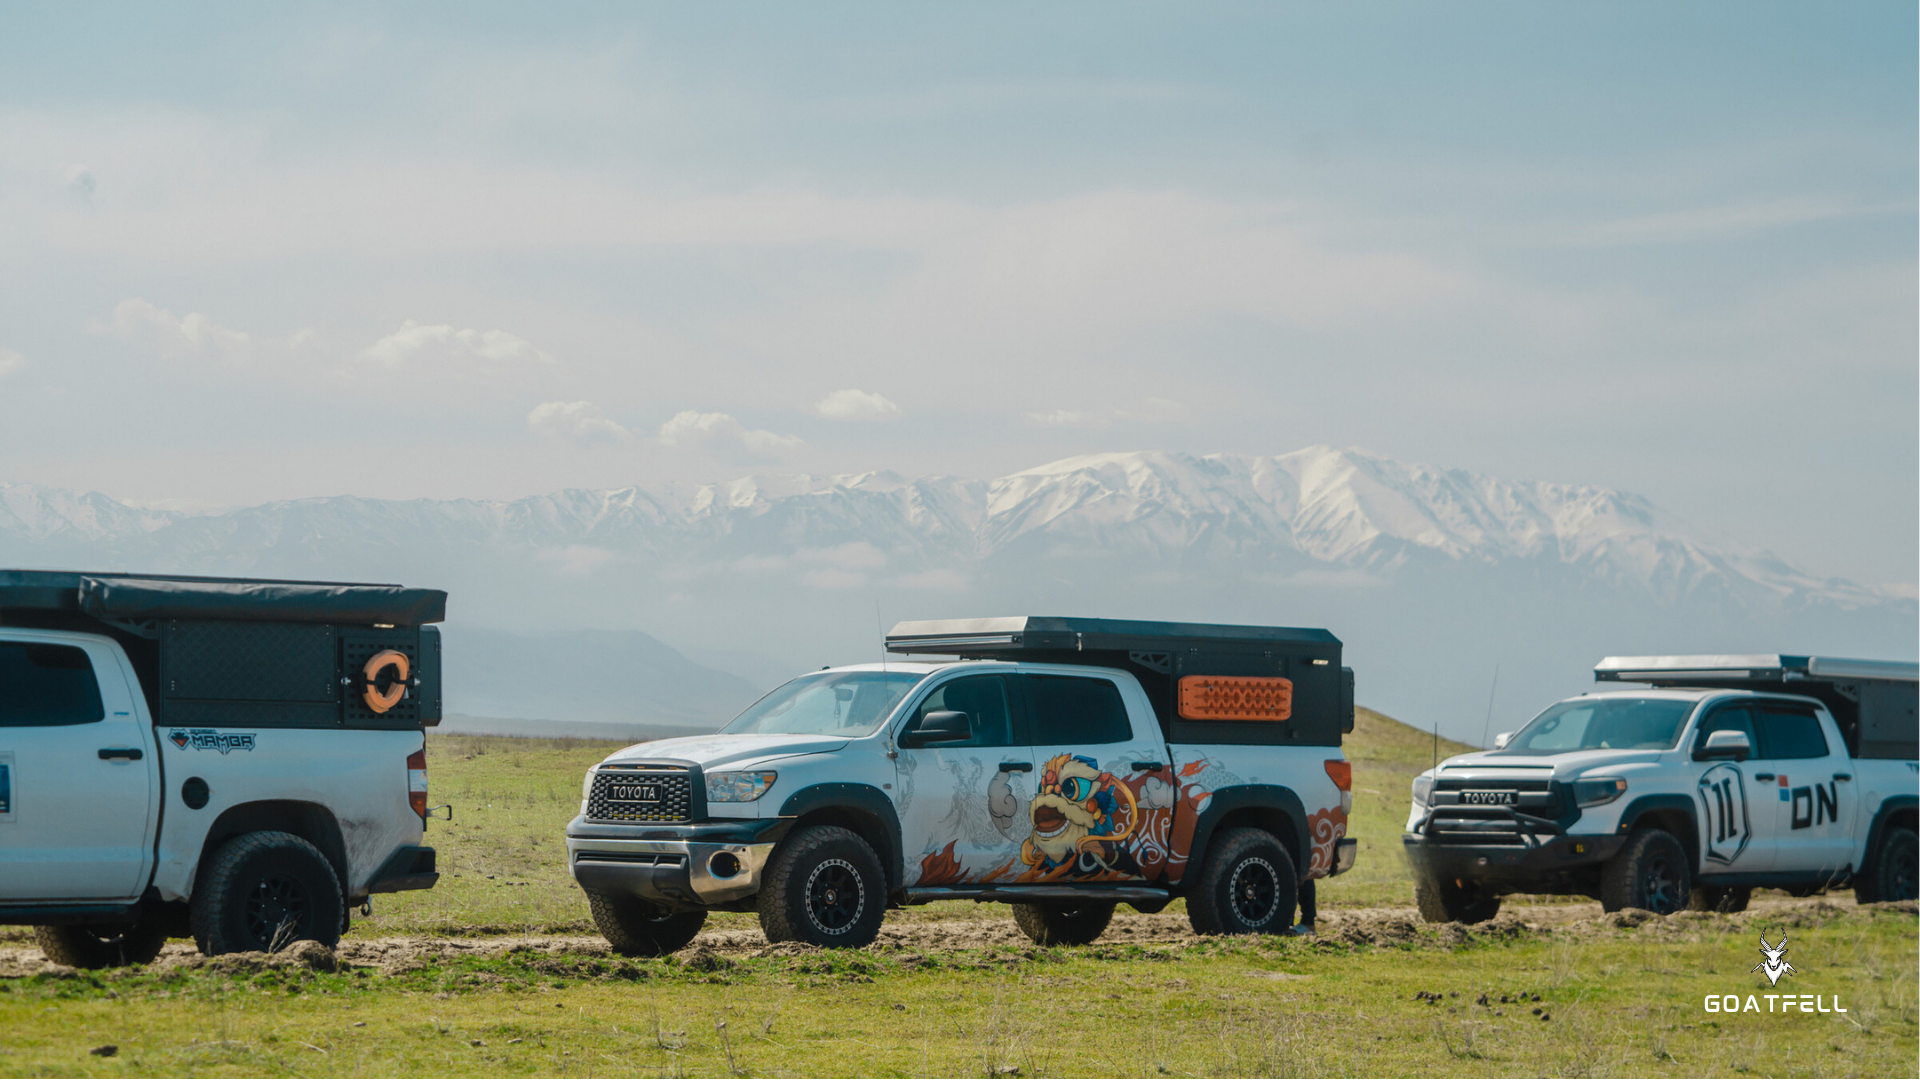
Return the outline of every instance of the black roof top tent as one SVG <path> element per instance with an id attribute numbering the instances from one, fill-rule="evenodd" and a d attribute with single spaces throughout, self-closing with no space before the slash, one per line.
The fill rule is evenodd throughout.
<path id="1" fill-rule="evenodd" d="M 1336 745 L 1352 725 L 1352 670 L 1341 667 L 1341 640 L 1325 629 L 1124 620 L 1047 616 L 1012 617 L 900 622 L 885 636 L 887 652 L 1109 667 L 1132 672 L 1146 691 L 1168 740 L 1188 744 L 1283 744 Z M 1177 699 L 1179 679 L 1189 675 L 1283 678 L 1291 682 L 1291 716 L 1286 722 L 1266 723 L 1190 719 L 1180 715 Z"/>
<path id="2" fill-rule="evenodd" d="M 409 588 L 398 585 L 68 571 L 0 570 L 0 612 L 36 612 L 80 614 L 103 620 L 174 619 L 411 626 L 444 621 L 447 594 L 440 590 Z"/>
<path id="3" fill-rule="evenodd" d="M 1596 681 L 1644 683 L 1663 688 L 1731 689 L 1782 693 L 1815 698 L 1825 704 L 1838 723 L 1854 758 L 1914 759 L 1920 750 L 1920 663 L 1781 654 L 1607 656 L 1595 666 Z"/>

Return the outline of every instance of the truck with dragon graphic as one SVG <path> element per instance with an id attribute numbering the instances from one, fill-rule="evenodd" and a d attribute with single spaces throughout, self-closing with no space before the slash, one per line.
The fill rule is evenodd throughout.
<path id="1" fill-rule="evenodd" d="M 1427 921 L 1481 922 L 1494 916 L 1507 893 L 1585 895 L 1599 900 L 1607 912 L 1636 907 L 1665 915 L 1683 909 L 1744 910 L 1755 887 L 1780 888 L 1800 896 L 1851 885 L 1859 902 L 1915 899 L 1920 833 L 1920 665 L 1908 662 L 1765 654 L 1608 657 L 1594 671 L 1599 683 L 1648 685 L 1588 693 L 1552 705 L 1516 732 L 1497 735 L 1494 749 L 1449 758 L 1412 781 L 1413 808 L 1403 837 L 1420 912 Z"/>
<path id="2" fill-rule="evenodd" d="M 853 948 L 874 941 L 888 908 L 947 900 L 1009 902 L 1018 927 L 1038 944 L 1081 944 L 1098 938 L 1121 902 L 1151 914 L 1182 897 L 1196 932 L 1287 933 L 1302 884 L 1350 869 L 1357 846 L 1346 834 L 1352 778 L 1340 741 L 1352 727 L 1353 682 L 1338 639 L 1326 630 L 1042 617 L 899 623 L 887 637 L 888 661 L 813 671 L 772 691 L 716 734 L 639 743 L 598 762 L 584 777 L 581 812 L 566 828 L 568 864 L 604 937 L 623 954 L 661 955 L 690 943 L 712 911 L 756 912 L 769 940 Z"/>

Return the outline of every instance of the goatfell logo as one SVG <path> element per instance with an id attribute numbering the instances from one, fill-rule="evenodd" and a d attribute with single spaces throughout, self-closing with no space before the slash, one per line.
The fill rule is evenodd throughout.
<path id="1" fill-rule="evenodd" d="M 1750 1012 L 1790 1012 L 1797 1004 L 1799 1011 L 1807 1013 L 1844 1013 L 1848 1011 L 1840 1005 L 1839 995 L 1835 994 L 1830 1006 L 1826 1001 L 1827 995 L 1770 993 L 1755 995 L 1721 994 L 1707 994 L 1702 1005 L 1706 1012 L 1725 1013 Z M 1784 957 L 1787 951 L 1787 938 L 1784 932 L 1777 946 L 1767 942 L 1764 932 L 1760 935 L 1762 961 L 1750 970 L 1763 974 L 1771 988 L 1776 987 L 1781 976 L 1802 974 Z M 1758 1002 L 1763 999 L 1767 1002 L 1764 1010 Z"/>
<path id="2" fill-rule="evenodd" d="M 1769 946 L 1763 932 L 1760 936 L 1760 950 L 1766 958 L 1750 970 L 1763 972 L 1770 986 L 1777 986 L 1778 980 L 1783 974 L 1798 974 L 1797 970 L 1783 957 L 1787 950 L 1784 933 L 1778 946 Z"/>

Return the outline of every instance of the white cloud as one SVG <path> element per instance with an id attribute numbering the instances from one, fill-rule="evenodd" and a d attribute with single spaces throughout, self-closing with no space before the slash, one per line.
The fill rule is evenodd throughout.
<path id="1" fill-rule="evenodd" d="M 206 358 L 237 366 L 246 363 L 253 351 L 254 343 L 250 334 L 218 324 L 206 314 L 194 313 L 178 316 L 141 298 L 130 298 L 117 305 L 108 321 L 93 323 L 88 329 L 93 333 L 114 337 L 133 345 L 154 349 L 167 359 Z"/>
<path id="2" fill-rule="evenodd" d="M 584 576 L 604 565 L 617 561 L 621 558 L 618 553 L 602 548 L 586 545 L 575 544 L 561 547 L 543 549 L 535 553 L 536 560 L 554 565 L 560 573 L 572 576 Z"/>
<path id="3" fill-rule="evenodd" d="M 797 437 L 778 434 L 770 431 L 748 429 L 731 415 L 687 410 L 675 415 L 658 430 L 658 441 L 667 446 L 681 446 L 704 451 L 721 460 L 740 462 L 777 460 L 806 446 L 805 442 Z"/>
<path id="4" fill-rule="evenodd" d="M 972 582 L 967 575 L 953 568 L 943 567 L 905 575 L 895 579 L 894 584 L 904 588 L 954 592 L 963 591 L 971 587 Z"/>
<path id="5" fill-rule="evenodd" d="M 477 360 L 511 364 L 526 363 L 551 364 L 553 359 L 524 339 L 502 330 L 455 329 L 452 325 L 425 325 L 409 319 L 395 332 L 375 342 L 360 353 L 364 359 L 393 366 L 425 359 L 464 361 Z"/>
<path id="6" fill-rule="evenodd" d="M 1130 409 L 1116 409 L 1113 414 L 1116 418 L 1150 424 L 1179 422 L 1190 418 L 1191 412 L 1184 404 L 1173 400 L 1151 396 L 1142 399 L 1138 405 Z"/>
<path id="7" fill-rule="evenodd" d="M 1058 409 L 1046 412 L 1029 412 L 1023 415 L 1029 421 L 1043 426 L 1062 427 L 1101 428 L 1107 427 L 1107 420 L 1102 416 L 1093 412 L 1078 410 Z"/>
<path id="8" fill-rule="evenodd" d="M 853 541 L 827 548 L 814 548 L 802 549 L 794 554 L 795 559 L 802 562 L 824 564 L 846 570 L 856 570 L 869 569 L 883 565 L 886 561 L 886 555 L 867 541 Z"/>
<path id="9" fill-rule="evenodd" d="M 837 569 L 822 569 L 809 572 L 802 576 L 801 583 L 809 588 L 830 589 L 856 588 L 865 585 L 868 577 L 863 573 Z"/>
<path id="10" fill-rule="evenodd" d="M 883 420 L 895 418 L 901 414 L 901 409 L 897 404 L 882 395 L 853 388 L 833 391 L 815 405 L 816 413 L 826 419 L 842 421 Z"/>
<path id="11" fill-rule="evenodd" d="M 590 401 L 552 402 L 539 404 L 531 410 L 527 419 L 528 428 L 533 433 L 556 441 L 585 446 L 609 445 L 627 441 L 632 435 L 627 428 L 606 417 L 600 408 Z"/>
<path id="12" fill-rule="evenodd" d="M 26 367 L 27 363 L 26 357 L 19 353 L 0 347 L 0 379 L 18 372 Z"/>

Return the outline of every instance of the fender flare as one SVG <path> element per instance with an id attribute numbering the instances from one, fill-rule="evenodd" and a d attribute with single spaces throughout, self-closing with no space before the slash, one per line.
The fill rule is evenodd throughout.
<path id="1" fill-rule="evenodd" d="M 778 815 L 784 818 L 797 818 L 823 810 L 840 810 L 875 821 L 884 840 L 878 852 L 889 879 L 890 889 L 901 888 L 904 880 L 902 840 L 902 829 L 892 800 L 881 790 L 869 784 L 857 783 L 819 783 L 802 788 L 789 796 L 782 805 Z"/>
<path id="2" fill-rule="evenodd" d="M 1264 784 L 1243 784 L 1216 789 L 1196 824 L 1186 866 L 1181 879 L 1182 885 L 1202 866 L 1215 829 L 1221 820 L 1238 811 L 1251 809 L 1279 812 L 1291 826 L 1291 834 L 1278 837 L 1296 863 L 1295 872 L 1304 882 L 1311 850 L 1306 811 L 1298 795 L 1286 787 Z"/>
<path id="3" fill-rule="evenodd" d="M 1910 810 L 1920 806 L 1920 795 L 1895 795 L 1883 799 L 1867 832 L 1865 846 L 1862 850 L 1860 861 L 1856 864 L 1857 872 L 1864 873 L 1872 863 L 1882 837 L 1887 827 L 1888 819 L 1901 810 Z"/>
<path id="4" fill-rule="evenodd" d="M 1686 851 L 1692 873 L 1697 875 L 1701 864 L 1700 823 L 1701 816 L 1694 796 L 1674 793 L 1664 794 L 1643 795 L 1630 801 L 1621 814 L 1618 833 L 1628 835 L 1634 830 L 1640 818 L 1653 811 L 1676 811 L 1684 815 L 1689 827 L 1675 836 Z"/>

